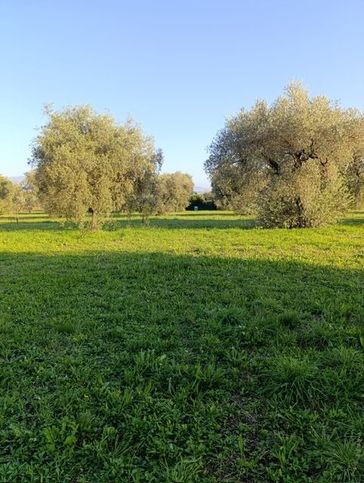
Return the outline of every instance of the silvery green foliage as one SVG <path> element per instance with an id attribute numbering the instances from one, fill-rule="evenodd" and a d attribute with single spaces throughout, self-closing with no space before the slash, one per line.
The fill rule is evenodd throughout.
<path id="1" fill-rule="evenodd" d="M 270 106 L 263 101 L 258 101 L 250 111 L 243 110 L 228 120 L 223 130 L 219 132 L 210 147 L 210 155 L 204 166 L 210 175 L 214 191 L 222 206 L 228 206 L 239 211 L 256 212 L 262 226 L 302 227 L 317 226 L 336 221 L 353 202 L 353 195 L 358 198 L 361 188 L 357 167 L 363 164 L 363 135 L 364 131 L 363 114 L 353 109 L 345 109 L 323 96 L 312 97 L 298 84 L 291 84 L 279 98 Z"/>
<path id="2" fill-rule="evenodd" d="M 149 173 L 157 172 L 160 161 L 151 138 L 144 135 L 140 127 L 131 121 L 119 126 L 110 115 L 102 115 L 95 113 L 89 106 L 70 107 L 60 112 L 47 109 L 48 122 L 42 129 L 34 143 L 31 163 L 35 169 L 36 181 L 44 208 L 50 213 L 63 216 L 67 219 L 81 223 L 87 219 L 87 213 L 92 213 L 92 227 L 97 228 L 101 220 L 106 217 L 114 210 L 120 211 L 126 209 L 136 190 L 137 184 Z"/>
<path id="3" fill-rule="evenodd" d="M 11 211 L 11 200 L 13 188 L 13 183 L 7 177 L 0 175 L 0 214 L 7 213 Z"/>
<path id="4" fill-rule="evenodd" d="M 192 177 L 186 173 L 178 172 L 170 173 L 161 174 L 158 178 L 158 199 L 157 210 L 159 213 L 174 212 L 183 210 L 188 206 L 190 198 L 193 192 L 193 184 Z"/>
<path id="5" fill-rule="evenodd" d="M 17 214 L 25 209 L 25 194 L 22 188 L 22 186 L 14 182 L 8 178 L 4 176 L 0 175 L 0 214 Z"/>

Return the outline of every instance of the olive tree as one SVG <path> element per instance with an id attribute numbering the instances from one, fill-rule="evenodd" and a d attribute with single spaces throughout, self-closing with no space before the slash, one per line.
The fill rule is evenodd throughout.
<path id="1" fill-rule="evenodd" d="M 120 211 L 126 207 L 129 199 L 133 194 L 136 184 L 146 171 L 158 171 L 158 159 L 152 138 L 144 135 L 140 127 L 131 121 L 119 126 L 110 115 L 95 113 L 89 106 L 69 107 L 59 113 L 47 108 L 48 121 L 34 142 L 31 163 L 35 170 L 35 176 L 40 198 L 45 209 L 50 213 L 60 215 L 77 222 L 84 222 L 88 212 L 92 215 L 92 228 L 96 229 L 102 219 L 114 210 Z"/>
<path id="2" fill-rule="evenodd" d="M 19 183 L 14 182 L 6 177 L 0 175 L 0 213 L 9 213 L 18 214 L 23 211 L 31 212 L 35 208 L 40 208 L 37 190 L 34 184 L 33 173 L 29 171 L 25 176 L 24 180 Z"/>
<path id="3" fill-rule="evenodd" d="M 35 176 L 35 172 L 36 171 L 32 170 L 25 173 L 25 177 L 23 181 L 22 181 L 20 185 L 22 193 L 22 209 L 30 213 L 34 210 L 42 208 L 40 202 L 39 197 L 39 193 Z"/>
<path id="4" fill-rule="evenodd" d="M 191 176 L 185 173 L 179 172 L 169 173 L 161 174 L 158 178 L 158 212 L 160 213 L 173 212 L 183 210 L 189 205 L 189 201 L 192 194 L 194 185 Z"/>
<path id="5" fill-rule="evenodd" d="M 346 178 L 347 186 L 352 197 L 353 203 L 353 208 L 356 208 L 360 209 L 364 208 L 364 156 L 358 154 L 354 159 L 349 165 L 346 172 Z M 364 133 L 363 135 L 363 145 L 364 143 Z M 361 152 L 361 154 L 364 150 L 364 148 Z"/>
<path id="6" fill-rule="evenodd" d="M 137 176 L 134 177 L 134 180 L 132 190 L 127 199 L 124 208 L 128 212 L 129 216 L 133 212 L 137 212 L 141 214 L 143 223 L 148 225 L 150 216 L 158 211 L 159 196 L 158 173 L 163 161 L 163 153 L 159 148 L 155 153 L 152 159 L 152 163 L 140 165 Z"/>
<path id="7" fill-rule="evenodd" d="M 215 195 L 222 205 L 237 208 L 241 211 L 253 211 L 258 213 L 258 220 L 264 226 L 301 227 L 316 226 L 336 221 L 352 203 L 352 189 L 349 175 L 355 163 L 363 159 L 362 139 L 363 135 L 363 115 L 357 110 L 344 108 L 322 96 L 312 97 L 298 84 L 291 84 L 279 98 L 270 107 L 265 101 L 258 101 L 250 111 L 243 110 L 228 120 L 223 130 L 219 132 L 210 147 L 210 155 L 204 166 L 210 175 Z"/>
<path id="8" fill-rule="evenodd" d="M 13 211 L 13 204 L 16 187 L 12 181 L 6 177 L 0 174 L 0 214 L 9 213 Z"/>

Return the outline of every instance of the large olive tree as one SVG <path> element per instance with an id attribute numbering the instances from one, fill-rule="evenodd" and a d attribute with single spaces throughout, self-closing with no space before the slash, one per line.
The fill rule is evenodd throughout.
<path id="1" fill-rule="evenodd" d="M 239 114 L 229 119 L 210 146 L 210 155 L 205 165 L 210 176 L 215 195 L 222 205 L 245 211 L 254 211 L 258 213 L 258 219 L 263 226 L 302 227 L 316 226 L 337 220 L 352 202 L 353 166 L 359 166 L 363 158 L 363 115 L 355 109 L 344 109 L 322 96 L 311 98 L 299 84 L 291 84 L 282 96 L 269 106 L 265 101 L 258 101 L 250 111 L 242 110 Z"/>
<path id="2" fill-rule="evenodd" d="M 124 209 L 133 195 L 135 187 L 146 172 L 157 172 L 159 165 L 159 159 L 152 139 L 144 135 L 140 128 L 132 120 L 119 126 L 110 115 L 97 114 L 88 106 L 68 108 L 60 112 L 47 109 L 48 122 L 42 129 L 34 143 L 31 163 L 35 169 L 35 175 L 42 204 L 48 212 L 79 222 L 85 221 L 87 213 L 92 213 L 92 229 L 97 228 L 102 218 L 108 215 L 111 211 Z"/>

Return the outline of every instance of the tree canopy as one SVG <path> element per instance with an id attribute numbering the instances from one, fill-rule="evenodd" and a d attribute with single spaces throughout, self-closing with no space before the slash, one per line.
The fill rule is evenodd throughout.
<path id="1" fill-rule="evenodd" d="M 158 176 L 158 198 L 157 211 L 160 213 L 171 212 L 184 210 L 188 206 L 190 198 L 193 192 L 193 184 L 192 177 L 186 173 L 178 172 L 173 173 L 165 173 Z"/>
<path id="2" fill-rule="evenodd" d="M 353 201 L 353 197 L 360 197 L 363 156 L 363 135 L 364 131 L 363 114 L 355 109 L 345 109 L 323 96 L 311 97 L 300 84 L 291 84 L 286 88 L 285 93 L 270 106 L 265 101 L 258 101 L 250 111 L 242 110 L 236 115 L 230 118 L 211 144 L 209 157 L 205 164 L 206 170 L 210 174 L 213 190 L 221 205 L 248 212 L 257 211 L 260 223 L 264 226 L 275 226 L 298 227 L 315 226 L 336 221 Z"/>
<path id="3" fill-rule="evenodd" d="M 48 121 L 34 142 L 31 163 L 35 169 L 35 177 L 43 205 L 48 212 L 59 215 L 78 222 L 84 222 L 88 213 L 92 213 L 92 227 L 97 228 L 100 218 L 107 216 L 113 210 L 126 209 L 135 191 L 142 181 L 158 171 L 162 158 L 160 153 L 155 150 L 153 139 L 145 135 L 136 123 L 129 121 L 119 126 L 110 115 L 96 113 L 88 106 L 69 107 L 60 112 L 47 109 Z"/>
<path id="4" fill-rule="evenodd" d="M 4 176 L 0 174 L 0 214 L 7 213 L 12 211 L 13 197 L 15 187 L 11 180 Z"/>

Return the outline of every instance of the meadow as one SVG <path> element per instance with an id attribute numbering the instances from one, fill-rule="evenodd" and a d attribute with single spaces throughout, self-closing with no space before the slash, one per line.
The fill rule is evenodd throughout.
<path id="1" fill-rule="evenodd" d="M 137 218 L 115 217 L 105 230 L 97 232 L 81 231 L 40 214 L 0 218 L 0 482 L 61 482 L 356 482 L 364 481 L 363 429 L 364 347 L 364 212 L 352 212 L 339 224 L 328 228 L 292 230 L 254 228 L 254 220 L 225 212 L 186 212 L 152 219 L 148 228 Z"/>

